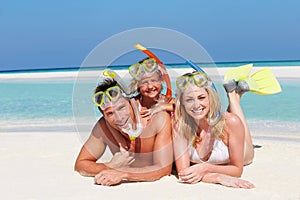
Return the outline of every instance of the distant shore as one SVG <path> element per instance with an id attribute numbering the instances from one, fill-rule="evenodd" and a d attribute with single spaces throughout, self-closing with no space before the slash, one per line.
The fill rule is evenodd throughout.
<path id="1" fill-rule="evenodd" d="M 30 81 L 39 80 L 37 81 L 44 80 L 75 80 L 79 77 L 84 79 L 97 78 L 101 73 L 102 69 L 97 70 L 90 70 L 86 71 L 86 70 L 73 71 L 51 72 L 36 72 L 12 73 L 0 73 L 0 81 Z M 277 78 L 295 79 L 300 78 L 300 66 L 278 66 L 274 67 L 269 67 Z M 224 76 L 225 72 L 233 67 L 223 67 L 219 68 L 204 68 L 202 69 L 212 77 L 220 77 Z M 167 68 L 170 77 L 176 77 L 187 72 L 188 71 L 192 71 L 192 69 L 186 68 Z M 129 72 L 126 70 L 116 70 L 120 76 L 125 76 Z M 261 69 L 265 67 L 253 67 L 253 72 Z"/>

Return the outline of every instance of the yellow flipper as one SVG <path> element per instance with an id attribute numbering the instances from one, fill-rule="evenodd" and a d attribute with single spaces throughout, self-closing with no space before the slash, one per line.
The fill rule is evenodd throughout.
<path id="1" fill-rule="evenodd" d="M 226 82 L 232 79 L 233 79 L 237 82 L 238 82 L 247 78 L 252 70 L 253 64 L 247 64 L 242 66 L 236 67 L 227 71 L 226 72 L 224 78 L 224 82 Z"/>
<path id="2" fill-rule="evenodd" d="M 247 81 L 250 91 L 259 94 L 264 95 L 275 94 L 281 92 L 282 90 L 280 85 L 276 78 L 272 72 L 269 68 L 264 68 L 252 74 L 250 79 L 255 81 Z"/>

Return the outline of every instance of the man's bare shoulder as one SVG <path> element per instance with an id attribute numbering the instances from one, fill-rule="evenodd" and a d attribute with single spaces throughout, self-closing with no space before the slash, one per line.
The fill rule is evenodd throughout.
<path id="1" fill-rule="evenodd" d="M 156 130 L 156 132 L 160 132 L 164 127 L 171 126 L 171 118 L 169 114 L 165 111 L 160 111 L 162 112 L 159 112 L 152 116 L 150 122 L 150 127 L 154 127 L 152 128 Z"/>
<path id="2" fill-rule="evenodd" d="M 161 111 L 157 113 L 152 116 L 151 119 L 152 123 L 165 123 L 166 121 L 170 122 L 171 117 L 170 116 L 166 111 Z"/>
<path id="3" fill-rule="evenodd" d="M 92 134 L 96 136 L 97 137 L 103 137 L 105 135 L 110 134 L 110 132 L 107 126 L 105 119 L 102 116 L 96 123 L 93 129 Z"/>

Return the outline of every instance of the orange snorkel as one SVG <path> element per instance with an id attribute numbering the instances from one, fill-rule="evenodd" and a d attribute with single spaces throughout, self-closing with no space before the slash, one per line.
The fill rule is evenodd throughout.
<path id="1" fill-rule="evenodd" d="M 165 80 L 167 86 L 166 97 L 169 99 L 173 98 L 172 97 L 172 88 L 171 84 L 170 79 L 165 66 L 164 65 L 156 55 L 151 52 L 151 51 L 139 44 L 136 44 L 135 47 L 136 48 L 141 51 L 147 55 L 151 58 L 154 58 L 159 65 L 163 70 L 163 76 Z"/>

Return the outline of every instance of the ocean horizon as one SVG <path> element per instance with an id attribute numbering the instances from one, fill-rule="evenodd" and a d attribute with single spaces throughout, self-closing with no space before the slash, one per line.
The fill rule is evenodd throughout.
<path id="1" fill-rule="evenodd" d="M 216 67 L 220 68 L 233 67 L 239 66 L 252 63 L 255 67 L 271 67 L 296 66 L 300 66 L 300 60 L 271 60 L 269 61 L 223 61 L 211 63 L 196 63 L 200 66 L 205 68 L 210 67 Z M 56 72 L 69 71 L 88 70 L 93 70 L 101 68 L 105 68 L 108 66 L 87 66 L 83 67 L 79 66 L 61 66 L 57 67 L 36 67 L 20 69 L 10 69 L 2 70 L 0 67 L 0 74 L 11 73 L 28 73 L 32 72 L 36 73 L 41 72 Z M 183 63 L 167 63 L 164 65 L 168 65 L 168 67 L 173 68 L 181 68 L 187 64 Z M 121 65 L 112 65 L 107 67 L 112 68 L 116 70 L 120 70 L 127 69 L 129 65 L 125 64 Z"/>

